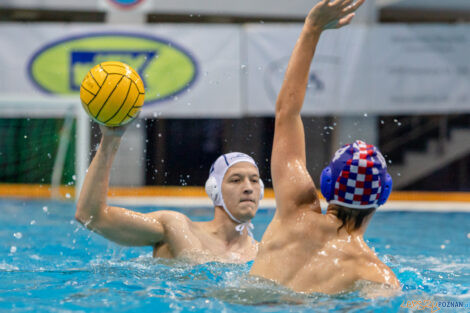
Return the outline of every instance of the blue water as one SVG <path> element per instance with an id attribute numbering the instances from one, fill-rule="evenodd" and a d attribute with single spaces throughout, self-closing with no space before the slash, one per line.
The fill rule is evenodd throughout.
<path id="1" fill-rule="evenodd" d="M 440 312 L 470 312 L 470 213 L 436 213 L 378 212 L 373 218 L 365 237 L 369 245 L 373 247 L 381 260 L 391 267 L 403 285 L 403 292 L 391 298 L 363 299 L 359 293 L 348 293 L 335 296 L 298 294 L 276 285 L 248 276 L 251 264 L 231 265 L 216 263 L 192 265 L 177 261 L 151 258 L 152 248 L 127 248 L 116 245 L 85 229 L 74 220 L 74 205 L 70 203 L 43 201 L 0 200 L 0 312 L 366 312 L 432 312 L 429 308 L 421 310 L 402 307 L 406 301 L 421 300 L 459 302 L 468 308 L 441 308 Z M 255 219 L 255 238 L 259 240 L 273 214 L 273 210 L 260 210 Z M 181 209 L 194 220 L 209 220 L 212 214 L 212 208 Z M 139 211 L 146 212 L 162 208 L 140 207 Z"/>

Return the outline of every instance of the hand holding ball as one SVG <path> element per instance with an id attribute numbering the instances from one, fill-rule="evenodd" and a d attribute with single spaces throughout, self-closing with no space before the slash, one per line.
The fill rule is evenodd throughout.
<path id="1" fill-rule="evenodd" d="M 138 115 L 143 105 L 145 92 L 142 80 L 135 70 L 123 63 L 119 62 L 103 62 L 92 68 L 87 74 L 82 82 L 80 89 L 80 99 L 85 110 L 93 120 L 103 125 L 114 127 L 124 125 L 135 119 Z"/>

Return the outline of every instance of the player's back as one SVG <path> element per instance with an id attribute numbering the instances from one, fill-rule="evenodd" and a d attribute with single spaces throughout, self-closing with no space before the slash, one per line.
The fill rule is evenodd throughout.
<path id="1" fill-rule="evenodd" d="M 379 260 L 369 248 L 360 235 L 354 233 L 350 234 L 342 227 L 338 232 L 341 222 L 332 214 L 323 215 L 310 210 L 297 210 L 296 214 L 281 218 L 276 214 L 265 233 L 259 247 L 259 251 L 252 268 L 250 274 L 272 280 L 299 292 L 318 292 L 331 294 L 353 289 L 358 281 L 365 280 L 398 286 L 398 282 L 389 268 Z"/>

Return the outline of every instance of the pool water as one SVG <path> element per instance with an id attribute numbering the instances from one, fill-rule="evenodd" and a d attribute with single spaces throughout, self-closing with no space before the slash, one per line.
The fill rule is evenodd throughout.
<path id="1" fill-rule="evenodd" d="M 87 230 L 74 220 L 74 204 L 63 202 L 11 200 L 0 199 L 0 312 L 290 312 L 470 312 L 470 213 L 377 212 L 364 236 L 367 242 L 394 272 L 402 283 L 403 293 L 390 298 L 365 299 L 357 292 L 331 296 L 317 294 L 307 295 L 292 292 L 284 288 L 248 275 L 252 262 L 240 265 L 213 263 L 193 265 L 178 261 L 152 258 L 152 248 L 134 248 L 120 247 Z M 274 210 L 260 210 L 255 219 L 255 238 L 259 241 L 272 216 Z M 179 210 L 195 220 L 209 220 L 212 215 L 212 207 Z M 434 302 L 445 302 L 438 309 L 407 307 L 407 301 L 430 300 Z M 137 211 L 146 212 L 165 208 L 157 207 L 137 207 Z M 447 308 L 460 303 L 464 306 L 459 308 Z"/>

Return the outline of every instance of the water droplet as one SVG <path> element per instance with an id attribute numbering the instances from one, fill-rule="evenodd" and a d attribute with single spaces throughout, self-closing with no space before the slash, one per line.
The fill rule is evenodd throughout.
<path id="1" fill-rule="evenodd" d="M 366 113 L 364 113 L 364 117 L 367 117 L 369 115 Z"/>
<path id="2" fill-rule="evenodd" d="M 239 67 L 242 69 L 244 69 L 248 66 L 244 64 L 243 64 Z"/>
<path id="3" fill-rule="evenodd" d="M 470 239 L 470 233 L 468 233 L 467 236 L 468 239 Z"/>
<path id="4" fill-rule="evenodd" d="M 70 197 L 72 196 L 68 193 L 66 193 L 65 197 L 68 199 L 72 198 Z"/>
<path id="5" fill-rule="evenodd" d="M 28 138 L 27 135 L 24 135 L 24 139 L 27 139 Z"/>
<path id="6" fill-rule="evenodd" d="M 35 220 L 31 220 L 30 223 L 30 225 L 35 225 L 36 223 L 36 221 Z"/>
<path id="7" fill-rule="evenodd" d="M 11 246 L 10 251 L 10 253 L 15 253 L 17 251 L 17 247 L 15 246 Z"/>
<path id="8" fill-rule="evenodd" d="M 47 156 L 50 160 L 52 157 L 50 153 L 47 153 Z"/>
<path id="9" fill-rule="evenodd" d="M 21 232 L 17 232 L 12 235 L 17 239 L 21 239 L 23 236 Z"/>
<path id="10" fill-rule="evenodd" d="M 441 245 L 440 247 L 441 249 L 445 249 L 447 247 L 445 245 Z"/>
<path id="11" fill-rule="evenodd" d="M 162 137 L 162 134 L 160 133 L 158 133 L 158 137 Z"/>
<path id="12" fill-rule="evenodd" d="M 75 182 L 77 178 L 77 176 L 75 175 L 73 175 L 72 178 Z"/>
<path id="13" fill-rule="evenodd" d="M 390 245 L 386 245 L 385 247 L 386 249 L 390 249 L 391 246 Z"/>
<path id="14" fill-rule="evenodd" d="M 397 173 L 397 176 L 401 176 L 401 173 Z"/>
<path id="15" fill-rule="evenodd" d="M 141 127 L 140 123 L 137 123 L 136 126 L 136 128 L 140 128 Z"/>
<path id="16" fill-rule="evenodd" d="M 47 206 L 43 206 L 42 210 L 47 213 L 48 211 L 48 207 Z"/>
<path id="17" fill-rule="evenodd" d="M 382 119 L 380 122 L 383 126 L 384 122 Z"/>

